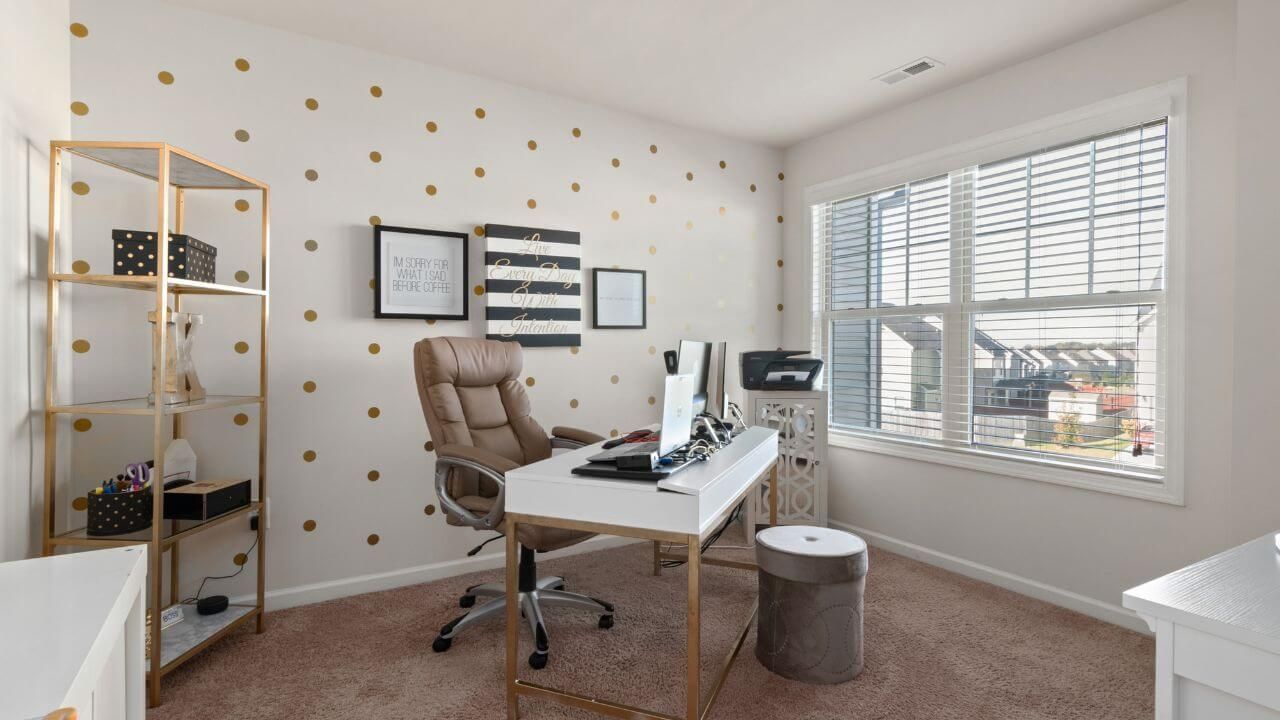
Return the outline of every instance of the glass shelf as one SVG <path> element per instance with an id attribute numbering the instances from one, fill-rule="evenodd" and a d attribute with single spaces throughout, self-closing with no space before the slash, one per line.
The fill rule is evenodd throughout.
<path id="1" fill-rule="evenodd" d="M 150 416 L 155 414 L 156 407 L 151 405 L 146 397 L 52 406 L 47 411 L 56 414 L 109 415 L 137 415 Z M 170 415 L 261 403 L 262 397 L 254 395 L 209 395 L 203 400 L 163 405 L 163 414 Z"/>
<path id="2" fill-rule="evenodd" d="M 204 521 L 186 520 L 163 520 L 163 533 L 161 539 L 162 550 L 201 532 L 208 530 L 254 512 L 260 508 L 260 503 L 256 501 Z M 54 536 L 51 541 L 55 545 L 59 545 L 102 548 L 146 543 L 152 541 L 152 527 L 135 532 L 108 536 L 88 536 L 86 528 L 79 528 Z"/>
<path id="3" fill-rule="evenodd" d="M 57 273 L 50 278 L 55 281 L 155 292 L 158 282 L 158 277 L 150 276 L 100 275 L 65 273 Z M 265 296 L 267 291 L 259 289 L 201 282 L 192 280 L 168 278 L 168 291 L 175 294 L 202 295 L 222 295 Z"/>

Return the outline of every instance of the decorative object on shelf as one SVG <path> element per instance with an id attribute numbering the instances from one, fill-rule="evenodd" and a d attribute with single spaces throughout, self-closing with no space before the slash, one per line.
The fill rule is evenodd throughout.
<path id="1" fill-rule="evenodd" d="M 161 624 L 162 630 L 167 629 L 184 620 L 184 613 L 181 604 L 175 604 L 161 610 Z"/>
<path id="2" fill-rule="evenodd" d="M 593 329 L 643 329 L 647 327 L 647 276 L 644 270 L 594 268 L 592 273 L 593 297 Z"/>
<path id="3" fill-rule="evenodd" d="M 169 329 L 166 335 L 166 354 L 163 404 L 167 405 L 200 401 L 206 398 L 206 392 L 199 380 L 192 356 L 192 344 L 195 327 L 203 323 L 203 316 L 197 314 L 167 311 Z M 147 315 L 149 323 L 156 323 L 155 311 L 150 311 Z M 154 391 L 148 395 L 148 404 L 155 405 Z M 155 369 L 153 365 L 153 387 Z"/>
<path id="4" fill-rule="evenodd" d="M 468 282 L 468 234 L 382 225 L 375 225 L 374 230 L 374 263 L 375 317 L 447 320 L 468 320 L 467 290 Z"/>
<path id="5" fill-rule="evenodd" d="M 251 481 L 246 478 L 205 480 L 194 482 L 179 480 L 166 482 L 164 492 L 164 517 L 168 519 L 205 521 L 250 504 L 251 500 Z"/>
<path id="6" fill-rule="evenodd" d="M 215 282 L 217 248 L 188 235 L 170 233 L 168 247 L 168 277 L 211 283 Z M 157 248 L 156 233 L 136 230 L 112 229 L 114 248 L 114 275 L 155 276 L 157 269 Z"/>
<path id="7" fill-rule="evenodd" d="M 581 245 L 579 232 L 492 224 L 484 227 L 487 240 L 485 284 L 487 339 L 514 341 L 526 347 L 581 346 Z"/>
<path id="8" fill-rule="evenodd" d="M 779 434 L 778 488 L 777 511 L 779 524 L 826 525 L 828 473 L 827 467 L 828 427 L 827 393 L 823 390 L 791 391 L 762 391 L 748 390 L 745 397 L 746 423 L 776 429 Z M 758 517 L 767 504 L 768 480 L 757 494 L 753 494 L 754 516 Z"/>
<path id="9" fill-rule="evenodd" d="M 126 467 L 125 472 L 105 481 L 86 496 L 87 502 L 86 534 L 95 537 L 125 534 L 147 529 L 152 525 L 154 497 L 150 487 L 152 462 L 129 463 Z"/>
<path id="10" fill-rule="evenodd" d="M 176 438 L 167 445 L 163 458 L 164 480 L 166 486 L 176 480 L 183 480 L 194 483 L 198 478 L 197 473 L 197 458 L 189 442 L 182 438 Z"/>

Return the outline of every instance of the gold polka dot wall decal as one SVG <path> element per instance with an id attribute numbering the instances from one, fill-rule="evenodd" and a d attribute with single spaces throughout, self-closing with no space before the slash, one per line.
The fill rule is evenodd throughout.
<path id="1" fill-rule="evenodd" d="M 248 60 L 244 58 L 237 58 L 234 63 L 235 68 L 242 72 L 247 72 L 250 68 L 250 64 Z"/>
<path id="2" fill-rule="evenodd" d="M 304 242 L 304 247 L 307 251 L 311 252 L 315 252 L 318 248 L 318 243 L 313 239 L 309 239 Z"/>
<path id="3" fill-rule="evenodd" d="M 611 165 L 615 168 L 621 167 L 620 166 L 620 162 L 619 158 L 616 158 L 616 157 L 611 159 Z"/>
<path id="4" fill-rule="evenodd" d="M 425 129 L 430 133 L 434 133 L 438 131 L 438 126 L 436 122 L 432 121 L 428 121 L 425 125 Z"/>
<path id="5" fill-rule="evenodd" d="M 250 209 L 250 205 L 248 201 L 244 199 L 237 199 L 234 203 L 235 209 L 240 212 L 246 212 Z"/>
<path id="6" fill-rule="evenodd" d="M 474 111 L 476 118 L 480 119 L 484 119 L 486 116 L 486 111 L 481 107 L 477 107 Z"/>
<path id="7" fill-rule="evenodd" d="M 380 408 L 375 406 L 368 408 L 367 413 L 368 417 L 372 419 L 377 419 L 380 415 Z"/>
<path id="8" fill-rule="evenodd" d="M 651 345 L 649 346 L 648 347 L 648 353 L 651 355 L 655 355 L 657 350 L 655 346 Z"/>
<path id="9" fill-rule="evenodd" d="M 90 186 L 86 183 L 81 181 L 72 182 L 71 190 L 77 195 L 84 196 L 90 193 Z"/>
<path id="10" fill-rule="evenodd" d="M 371 215 L 368 220 L 369 224 L 372 226 L 377 226 L 382 224 L 382 220 L 380 216 L 376 215 Z"/>
<path id="11" fill-rule="evenodd" d="M 379 535 L 375 533 L 376 534 L 370 534 L 367 538 L 367 543 L 371 546 L 377 545 L 379 543 L 380 539 Z"/>
<path id="12" fill-rule="evenodd" d="M 84 24 L 76 22 L 71 24 L 69 27 L 71 33 L 74 37 L 81 38 L 87 37 L 89 33 L 88 29 Z"/>
<path id="13" fill-rule="evenodd" d="M 582 134 L 581 128 L 574 127 L 571 132 L 572 136 L 576 138 L 580 138 Z"/>
<path id="14" fill-rule="evenodd" d="M 318 101 L 314 98 L 307 98 L 304 103 L 305 107 L 309 110 L 314 111 L 318 109 L 319 105 Z"/>
<path id="15" fill-rule="evenodd" d="M 650 295 L 647 299 L 649 304 L 651 305 L 656 304 L 656 296 Z"/>
<path id="16" fill-rule="evenodd" d="M 72 348 L 74 352 L 81 354 L 89 352 L 91 348 L 91 345 L 89 341 L 84 339 L 77 339 L 72 344 Z"/>
<path id="17" fill-rule="evenodd" d="M 430 440 L 424 443 L 424 450 L 428 452 L 434 452 L 434 442 Z"/>
<path id="18" fill-rule="evenodd" d="M 434 319 L 426 319 L 425 323 L 429 326 L 433 326 L 438 322 Z"/>
<path id="19" fill-rule="evenodd" d="M 308 380 L 303 383 L 302 387 L 305 393 L 312 393 L 317 389 L 317 385 L 313 380 Z"/>
<path id="20" fill-rule="evenodd" d="M 88 418 L 78 418 L 73 423 L 74 430 L 78 432 L 86 432 L 92 428 L 92 421 Z"/>
<path id="21" fill-rule="evenodd" d="M 611 429 L 610 432 L 610 437 L 616 437 L 619 435 L 619 431 L 616 429 Z"/>
<path id="22" fill-rule="evenodd" d="M 687 172 L 685 177 L 687 181 L 692 181 L 694 177 L 692 172 Z"/>
<path id="23" fill-rule="evenodd" d="M 376 481 L 380 478 L 380 474 L 378 470 L 370 470 L 367 474 L 368 480 L 372 482 Z"/>
<path id="24" fill-rule="evenodd" d="M 649 152 L 652 154 L 656 154 L 658 151 L 657 145 L 651 144 L 649 147 Z"/>
<path id="25" fill-rule="evenodd" d="M 719 160 L 719 167 L 722 169 L 726 169 L 727 165 L 725 161 L 721 160 L 720 162 Z"/>
<path id="26" fill-rule="evenodd" d="M 784 260 L 780 258 L 776 262 L 777 267 L 782 268 L 784 265 Z"/>
<path id="27" fill-rule="evenodd" d="M 473 291 L 476 296 L 483 296 L 485 293 L 485 289 L 483 285 L 479 285 L 474 286 Z"/>
<path id="28" fill-rule="evenodd" d="M 247 554 L 243 553 L 237 553 L 233 559 L 234 564 L 238 566 L 242 566 L 246 564 L 248 560 Z"/>
<path id="29" fill-rule="evenodd" d="M 651 194 L 648 196 L 648 200 L 650 204 L 656 204 L 657 202 L 657 198 L 655 194 Z"/>
<path id="30" fill-rule="evenodd" d="M 248 272 L 244 270 L 238 270 L 234 275 L 234 277 L 237 282 L 244 283 L 249 282 L 250 276 Z"/>
<path id="31" fill-rule="evenodd" d="M 372 85 L 369 89 L 371 96 L 375 98 L 379 98 L 383 96 L 383 91 L 381 87 L 377 85 Z"/>
<path id="32" fill-rule="evenodd" d="M 754 183 L 749 185 L 749 191 L 753 193 L 757 191 L 757 187 Z"/>
<path id="33" fill-rule="evenodd" d="M 779 172 L 777 176 L 779 181 L 783 181 L 785 177 L 785 176 L 783 172 Z"/>
<path id="34" fill-rule="evenodd" d="M 485 230 L 483 226 L 478 225 L 473 228 L 473 233 L 479 237 L 485 236 Z"/>
<path id="35" fill-rule="evenodd" d="M 316 321 L 318 316 L 315 310 L 309 309 L 304 312 L 304 319 L 309 322 L 313 322 Z"/>
<path id="36" fill-rule="evenodd" d="M 159 82 L 165 85 L 172 85 L 175 79 L 173 74 L 168 71 L 161 71 L 156 75 Z"/>
<path id="37" fill-rule="evenodd" d="M 727 211 L 725 207 L 721 206 L 720 208 L 719 206 L 718 212 L 721 216 L 725 215 Z"/>
<path id="38" fill-rule="evenodd" d="M 651 405 L 655 405 L 656 403 L 656 398 L 653 396 L 649 396 L 647 400 L 648 404 Z"/>
<path id="39" fill-rule="evenodd" d="M 436 195 L 437 191 L 437 187 L 432 184 L 428 184 L 425 188 L 425 193 L 430 196 Z"/>
<path id="40" fill-rule="evenodd" d="M 537 205 L 536 200 L 532 198 L 527 200 L 526 204 L 529 209 L 535 209 Z"/>
<path id="41" fill-rule="evenodd" d="M 573 182 L 570 186 L 572 191 L 576 193 L 580 191 L 581 185 L 577 182 Z"/>
<path id="42" fill-rule="evenodd" d="M 776 218 L 777 223 L 781 224 L 784 220 L 784 218 L 782 215 L 778 215 Z"/>
<path id="43" fill-rule="evenodd" d="M 83 102 L 79 101 L 71 102 L 70 109 L 72 113 L 78 116 L 83 116 L 88 114 L 90 108 Z"/>
<path id="44" fill-rule="evenodd" d="M 382 159 L 381 153 L 377 151 L 371 151 L 369 154 L 370 161 L 376 163 L 380 163 Z"/>
<path id="45" fill-rule="evenodd" d="M 244 413 L 237 413 L 233 418 L 234 424 L 238 426 L 243 426 L 247 424 L 250 418 Z"/>
<path id="46" fill-rule="evenodd" d="M 315 182 L 314 181 L 318 180 L 318 172 L 313 169 L 307 169 L 304 173 L 304 177 L 309 181 Z"/>
<path id="47" fill-rule="evenodd" d="M 485 177 L 485 170 L 482 166 L 478 166 L 474 168 L 474 174 L 477 178 L 481 178 Z"/>
<path id="48" fill-rule="evenodd" d="M 571 399 L 569 403 L 570 407 L 575 409 L 579 407 L 579 401 L 576 399 Z"/>
<path id="49" fill-rule="evenodd" d="M 72 500 L 72 509 L 78 511 L 83 511 L 87 509 L 88 502 L 87 501 L 87 497 L 83 496 L 78 496 Z"/>
<path id="50" fill-rule="evenodd" d="M 651 245 L 648 249 L 650 255 L 656 255 L 657 251 L 657 250 L 656 246 Z"/>
<path id="51" fill-rule="evenodd" d="M 370 343 L 367 348 L 369 353 L 375 355 L 379 353 L 381 349 L 380 345 L 377 343 Z"/>
<path id="52" fill-rule="evenodd" d="M 316 452 L 312 450 L 307 450 L 302 454 L 302 458 L 304 461 L 309 463 L 314 461 L 317 456 Z"/>
<path id="53" fill-rule="evenodd" d="M 686 230 L 692 230 L 694 226 L 693 222 L 690 220 L 685 222 L 685 226 Z"/>
<path id="54" fill-rule="evenodd" d="M 424 507 L 424 513 L 429 516 L 433 515 L 436 511 L 436 507 L 432 504 L 428 504 L 428 505 Z"/>
<path id="55" fill-rule="evenodd" d="M 311 532 L 315 530 L 317 524 L 315 520 L 308 519 L 303 524 L 303 529 L 307 532 Z"/>
<path id="56" fill-rule="evenodd" d="M 75 274 L 79 274 L 81 275 L 89 273 L 90 269 L 90 265 L 87 261 L 81 260 L 77 260 L 72 263 L 72 270 Z"/>
<path id="57" fill-rule="evenodd" d="M 524 382 L 525 382 L 526 386 L 530 387 L 534 386 L 536 382 L 535 378 L 531 377 L 527 377 Z"/>
<path id="58" fill-rule="evenodd" d="M 535 140 L 531 139 L 527 142 L 527 146 L 530 151 L 535 151 L 537 148 L 537 144 Z"/>
<path id="59" fill-rule="evenodd" d="M 777 311 L 781 312 L 784 310 L 784 306 L 782 303 L 778 303 L 776 307 Z"/>
<path id="60" fill-rule="evenodd" d="M 619 376 L 615 374 L 611 376 L 610 381 L 613 384 L 618 384 L 620 380 Z"/>
<path id="61" fill-rule="evenodd" d="M 615 210 L 611 212 L 611 219 L 615 221 L 620 220 L 620 213 Z"/>
<path id="62" fill-rule="evenodd" d="M 571 346 L 570 349 L 570 353 L 574 355 L 575 355 L 579 354 L 580 350 L 580 346 Z"/>
<path id="63" fill-rule="evenodd" d="M 239 354 L 244 354 L 248 352 L 249 348 L 248 342 L 243 341 L 237 341 L 234 346 L 234 351 Z"/>
<path id="64" fill-rule="evenodd" d="M 368 284 L 370 289 L 376 289 L 376 280 L 372 278 L 371 277 Z"/>

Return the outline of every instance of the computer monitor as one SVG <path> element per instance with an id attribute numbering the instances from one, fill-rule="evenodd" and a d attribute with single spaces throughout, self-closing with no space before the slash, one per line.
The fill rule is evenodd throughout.
<path id="1" fill-rule="evenodd" d="M 712 343 L 681 339 L 678 348 L 677 374 L 689 374 L 693 376 L 693 411 L 695 416 L 706 411 L 708 403 L 708 379 L 711 374 L 711 365 Z"/>

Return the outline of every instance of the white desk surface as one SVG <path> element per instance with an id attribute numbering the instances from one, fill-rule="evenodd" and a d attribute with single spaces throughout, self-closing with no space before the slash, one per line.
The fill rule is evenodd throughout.
<path id="1" fill-rule="evenodd" d="M 661 481 L 642 481 L 572 475 L 571 469 L 587 463 L 587 458 L 599 452 L 601 443 L 560 454 L 506 473 L 506 512 L 566 520 L 600 523 L 630 528 L 687 534 L 705 534 L 747 484 L 756 479 L 774 463 L 778 456 L 777 430 L 753 426 L 735 437 L 734 441 L 709 459 Z"/>
<path id="2" fill-rule="evenodd" d="M 1166 620 L 1275 653 L 1280 655 L 1280 551 L 1277 547 L 1275 533 L 1264 536 L 1124 592 L 1123 606 L 1142 615 Z"/>
<path id="3" fill-rule="evenodd" d="M 134 595 L 124 593 L 131 581 L 142 585 L 146 574 L 146 546 L 140 545 L 0 563 L 0 718 L 38 718 L 60 707 L 96 642 L 110 642 L 108 620 L 116 619 L 119 625 L 132 606 Z"/>

